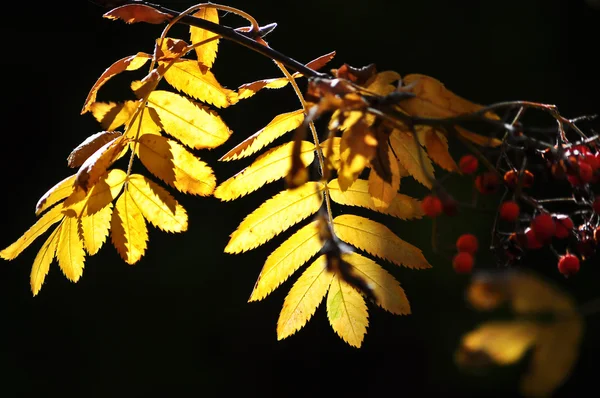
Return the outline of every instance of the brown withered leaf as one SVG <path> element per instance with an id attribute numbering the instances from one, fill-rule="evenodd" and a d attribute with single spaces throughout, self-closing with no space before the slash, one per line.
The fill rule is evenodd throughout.
<path id="1" fill-rule="evenodd" d="M 83 163 L 99 149 L 106 144 L 114 140 L 122 134 L 120 132 L 108 131 L 103 131 L 92 135 L 74 149 L 70 154 L 67 159 L 68 166 L 72 168 L 80 167 Z"/>
<path id="2" fill-rule="evenodd" d="M 339 69 L 333 69 L 332 72 L 336 77 L 348 80 L 358 85 L 365 85 L 377 72 L 375 64 L 370 64 L 366 66 L 359 68 L 353 67 L 347 64 L 343 64 Z"/>
<path id="3" fill-rule="evenodd" d="M 337 52 L 333 51 L 331 52 L 323 55 L 307 63 L 306 66 L 307 67 L 316 71 L 320 70 L 322 68 L 329 62 L 333 59 Z M 300 72 L 296 72 L 291 75 L 295 78 L 301 77 L 303 76 Z"/>
<path id="4" fill-rule="evenodd" d="M 95 151 L 91 156 L 87 158 L 78 171 L 75 179 L 74 186 L 86 192 L 104 175 L 109 167 L 120 157 L 124 154 L 124 149 L 129 141 L 119 134 Z"/>
<path id="5" fill-rule="evenodd" d="M 94 84 L 85 101 L 81 113 L 83 114 L 89 111 L 92 105 L 96 100 L 98 90 L 110 79 L 116 75 L 124 71 L 132 71 L 140 68 L 152 57 L 148 54 L 140 52 L 134 55 L 123 58 L 117 61 L 107 68 Z"/>
<path id="6" fill-rule="evenodd" d="M 122 20 L 126 23 L 130 24 L 133 23 L 144 22 L 152 24 L 160 24 L 172 18 L 171 14 L 164 13 L 148 5 L 136 4 L 128 4 L 116 8 L 104 14 L 102 17 L 113 20 Z"/>

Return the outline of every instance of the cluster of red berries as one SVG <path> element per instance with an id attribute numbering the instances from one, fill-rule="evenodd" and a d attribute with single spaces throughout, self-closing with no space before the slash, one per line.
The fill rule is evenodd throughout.
<path id="1" fill-rule="evenodd" d="M 464 274 L 472 271 L 474 264 L 474 256 L 480 246 L 477 238 L 474 234 L 463 234 L 458 239 L 456 243 L 457 252 L 453 258 L 452 263 L 454 270 L 458 273 Z"/>
<path id="2" fill-rule="evenodd" d="M 576 145 L 566 148 L 556 146 L 551 149 L 546 149 L 543 154 L 543 157 L 546 161 L 554 177 L 560 179 L 566 178 L 571 185 L 575 187 L 580 187 L 586 184 L 594 184 L 600 182 L 600 152 L 593 153 L 591 148 L 586 145 Z"/>

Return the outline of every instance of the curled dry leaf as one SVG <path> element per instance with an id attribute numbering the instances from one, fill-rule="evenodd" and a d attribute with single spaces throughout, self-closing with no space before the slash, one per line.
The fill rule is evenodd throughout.
<path id="1" fill-rule="evenodd" d="M 164 13 L 148 5 L 136 4 L 128 4 L 116 8 L 104 14 L 103 17 L 108 19 L 115 20 L 119 19 L 129 24 L 132 23 L 144 22 L 152 24 L 160 24 L 172 18 L 171 14 Z"/>
<path id="2" fill-rule="evenodd" d="M 111 142 L 122 135 L 120 132 L 110 131 L 103 131 L 92 135 L 74 149 L 67 158 L 67 163 L 69 167 L 74 168 L 79 167 L 98 150 L 109 142 Z"/>
<path id="3" fill-rule="evenodd" d="M 107 142 L 94 152 L 92 156 L 88 157 L 77 172 L 74 184 L 75 188 L 79 188 L 86 192 L 104 175 L 109 167 L 119 158 L 124 155 L 124 150 L 128 141 L 120 134 L 116 133 L 111 140 Z"/>

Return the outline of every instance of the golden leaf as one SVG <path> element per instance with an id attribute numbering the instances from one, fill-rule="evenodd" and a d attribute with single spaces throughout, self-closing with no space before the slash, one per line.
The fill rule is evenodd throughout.
<path id="1" fill-rule="evenodd" d="M 329 289 L 327 300 L 327 313 L 330 324 L 336 333 L 345 341 L 352 346 L 359 348 L 362 344 L 368 323 L 368 312 L 366 304 L 361 294 L 353 287 L 343 281 L 339 275 L 335 275 Z"/>
<path id="2" fill-rule="evenodd" d="M 333 224 L 334 230 L 337 236 L 342 240 L 377 257 L 385 259 L 399 265 L 403 265 L 410 268 L 422 269 L 431 267 L 423 255 L 420 249 L 404 241 L 397 236 L 387 227 L 379 223 L 366 218 L 350 214 L 342 214 L 334 219 Z"/>
<path id="3" fill-rule="evenodd" d="M 112 215 L 111 224 L 111 239 L 118 252 L 125 262 L 129 264 L 134 264 L 144 255 L 147 247 L 148 235 L 147 227 L 144 218 L 138 206 L 131 197 L 129 190 L 125 190 L 117 201 Z"/>
<path id="4" fill-rule="evenodd" d="M 35 214 L 38 215 L 56 203 L 64 199 L 70 195 L 73 191 L 73 183 L 75 179 L 76 175 L 74 174 L 64 179 L 55 185 L 44 194 L 39 200 L 36 205 Z"/>
<path id="5" fill-rule="evenodd" d="M 188 48 L 188 44 L 183 40 L 175 38 L 167 37 L 156 39 L 155 45 L 157 58 L 159 61 L 170 60 L 183 56 L 184 51 Z M 161 66 L 163 65 L 167 65 L 167 63 L 161 62 Z"/>
<path id="6" fill-rule="evenodd" d="M 372 167 L 369 173 L 368 186 L 369 193 L 376 208 L 387 208 L 394 200 L 400 187 L 400 173 L 397 161 L 390 147 L 386 145 L 388 152 L 388 156 L 391 175 L 391 182 L 385 181 Z"/>
<path id="7" fill-rule="evenodd" d="M 338 179 L 341 189 L 344 191 L 348 189 L 358 177 L 376 153 L 377 141 L 373 133 L 372 133 L 366 124 L 361 119 L 344 132 L 340 142 L 340 166 L 338 174 Z"/>
<path id="8" fill-rule="evenodd" d="M 137 154 L 144 165 L 151 173 L 166 183 L 182 192 L 196 195 L 207 196 L 213 193 L 216 185 L 216 179 L 212 170 L 207 164 L 196 157 L 184 147 L 175 141 L 158 135 L 147 134 L 139 137 L 139 144 L 137 148 Z"/>
<path id="9" fill-rule="evenodd" d="M 319 221 L 313 221 L 300 229 L 285 241 L 269 255 L 261 271 L 251 295 L 249 301 L 256 301 L 261 300 L 274 290 L 321 249 L 323 245 L 319 235 Z"/>
<path id="10" fill-rule="evenodd" d="M 340 145 L 341 137 L 333 137 L 321 142 L 320 146 L 324 156 L 334 170 L 338 170 L 340 166 Z"/>
<path id="11" fill-rule="evenodd" d="M 216 39 L 196 47 L 195 46 L 198 62 L 208 69 L 211 68 L 215 60 L 218 49 L 218 45 L 219 39 Z M 218 35 L 203 29 L 191 26 L 190 29 L 190 39 L 193 45 L 207 40 Z M 214 23 L 219 24 L 218 10 L 212 7 L 204 7 L 193 14 L 193 16 L 207 20 Z"/>
<path id="12" fill-rule="evenodd" d="M 182 232 L 187 230 L 188 222 L 187 214 L 184 208 L 170 195 L 168 191 L 144 176 L 137 174 L 129 175 L 128 181 L 127 190 L 133 200 L 145 218 L 156 227 L 167 232 Z"/>
<path id="13" fill-rule="evenodd" d="M 328 290 L 334 275 L 327 270 L 326 256 L 322 255 L 309 266 L 293 285 L 285 299 L 277 324 L 277 339 L 281 340 L 293 334 L 304 326 L 312 316 L 323 299 Z"/>
<path id="14" fill-rule="evenodd" d="M 109 232 L 111 222 L 113 207 L 111 202 L 109 204 L 96 213 L 78 218 L 78 228 L 80 236 L 83 241 L 85 249 L 89 255 L 95 255 L 100 249 L 105 242 Z"/>
<path id="15" fill-rule="evenodd" d="M 99 122 L 104 129 L 108 131 L 113 131 L 115 130 L 129 121 L 137 108 L 139 104 L 138 102 L 129 100 L 122 103 L 108 102 L 95 102 L 90 106 L 90 110 L 95 119 Z"/>
<path id="16" fill-rule="evenodd" d="M 428 156 L 437 164 L 444 169 L 453 172 L 458 172 L 458 166 L 452 157 L 449 152 L 448 143 L 446 136 L 428 126 L 424 128 L 416 131 L 419 137 L 419 141 L 425 146 Z"/>
<path id="17" fill-rule="evenodd" d="M 397 193 L 395 197 L 387 208 L 376 207 L 373 202 L 371 196 L 368 191 L 368 180 L 357 179 L 352 186 L 345 191 L 341 191 L 338 180 L 334 179 L 329 182 L 328 186 L 331 199 L 335 202 L 343 205 L 358 206 L 366 208 L 396 217 L 404 220 L 408 219 L 421 218 L 424 214 L 421 206 L 420 201 L 403 194 Z"/>
<path id="18" fill-rule="evenodd" d="M 77 172 L 74 184 L 74 188 L 79 188 L 85 192 L 87 192 L 100 180 L 102 176 L 106 174 L 107 169 L 118 159 L 126 153 L 123 151 L 128 141 L 120 134 L 95 151 L 93 155 L 86 159 Z"/>
<path id="19" fill-rule="evenodd" d="M 422 148 L 414 139 L 412 133 L 404 132 L 394 129 L 390 137 L 390 144 L 401 165 L 419 182 L 425 186 L 431 189 L 431 183 L 428 176 L 433 178 L 434 174 L 433 166 L 428 156 Z"/>
<path id="20" fill-rule="evenodd" d="M 164 13 L 150 6 L 141 4 L 128 4 L 113 9 L 104 14 L 103 17 L 108 19 L 115 20 L 120 19 L 129 24 L 132 23 L 144 22 L 152 24 L 160 24 L 172 18 L 171 14 Z"/>
<path id="21" fill-rule="evenodd" d="M 140 68 L 152 57 L 148 54 L 142 53 L 140 53 L 120 59 L 107 68 L 95 83 L 90 91 L 82 109 L 81 114 L 83 114 L 89 111 L 92 104 L 95 102 L 98 90 L 112 77 L 124 71 L 132 71 Z"/>
<path id="22" fill-rule="evenodd" d="M 60 268 L 67 279 L 73 282 L 77 282 L 82 275 L 84 266 L 85 254 L 83 243 L 80 239 L 78 232 L 77 219 L 68 217 L 65 217 L 60 226 L 60 234 L 58 239 L 56 255 L 58 259 L 58 263 Z"/>
<path id="23" fill-rule="evenodd" d="M 30 284 L 33 296 L 37 295 L 42 286 L 51 264 L 55 257 L 58 241 L 61 229 L 60 224 L 50 235 L 37 254 L 33 263 L 30 275 Z"/>
<path id="24" fill-rule="evenodd" d="M 342 254 L 343 260 L 350 264 L 356 272 L 356 274 L 368 283 L 373 290 L 377 300 L 377 304 L 384 309 L 394 314 L 401 315 L 406 315 L 411 313 L 410 305 L 404 291 L 396 279 L 374 261 L 355 252 Z"/>
<path id="25" fill-rule="evenodd" d="M 136 140 L 143 135 L 161 135 L 160 132 L 162 129 L 162 124 L 158 115 L 155 109 L 147 107 L 144 107 L 135 120 L 128 120 L 124 137 Z M 132 141 L 130 145 L 135 145 Z"/>
<path id="26" fill-rule="evenodd" d="M 24 250 L 36 239 L 50 228 L 54 224 L 62 220 L 64 216 L 62 213 L 62 203 L 52 208 L 37 220 L 35 224 L 28 229 L 19 239 L 6 248 L 0 251 L 0 257 L 6 260 L 11 260 L 15 258 Z"/>
<path id="27" fill-rule="evenodd" d="M 268 241 L 291 226 L 314 214 L 321 206 L 323 198 L 321 192 L 324 186 L 317 182 L 308 182 L 296 189 L 283 191 L 266 201 L 243 220 L 235 231 L 231 234 L 231 238 L 224 250 L 228 253 L 237 253 L 250 250 L 259 246 Z"/>
<path id="28" fill-rule="evenodd" d="M 113 199 L 117 197 L 122 188 L 126 178 L 126 174 L 123 170 L 117 169 L 112 169 L 102 177 L 90 190 L 87 194 L 79 190 L 74 192 L 65 200 L 63 213 L 70 217 L 76 217 L 87 216 L 95 213 L 108 205 Z"/>
<path id="29" fill-rule="evenodd" d="M 224 108 L 234 104 L 238 101 L 236 92 L 222 87 L 211 71 L 201 72 L 198 62 L 191 60 L 180 60 L 176 62 L 165 72 L 164 77 L 169 84 L 178 90 L 192 97 L 220 108 Z"/>
<path id="30" fill-rule="evenodd" d="M 92 135 L 85 140 L 74 149 L 67 158 L 68 167 L 74 168 L 82 166 L 86 160 L 96 153 L 101 148 L 120 137 L 123 135 L 119 132 L 109 131 L 103 131 Z"/>
<path id="31" fill-rule="evenodd" d="M 367 90 L 378 95 L 385 96 L 395 91 L 397 87 L 391 84 L 391 83 L 399 80 L 401 77 L 397 72 L 391 71 L 385 71 L 379 73 L 372 78 L 366 86 Z"/>
<path id="32" fill-rule="evenodd" d="M 155 90 L 149 96 L 149 106 L 156 110 L 165 131 L 170 135 L 176 138 L 184 144 L 195 149 L 210 148 L 214 148 L 224 143 L 232 133 L 219 116 L 198 106 L 198 105 L 183 97 L 177 94 L 160 90 Z"/>
<path id="33" fill-rule="evenodd" d="M 291 159 L 294 142 L 289 142 L 277 147 L 271 149 L 260 156 L 249 166 L 219 185 L 214 192 L 214 196 L 224 201 L 236 199 L 260 188 L 266 184 L 284 177 L 289 173 L 292 164 Z M 305 168 L 313 162 L 314 156 L 315 145 L 307 141 L 302 141 L 300 158 Z"/>
<path id="34" fill-rule="evenodd" d="M 301 125 L 304 119 L 304 112 L 301 108 L 300 110 L 295 111 L 278 115 L 266 126 L 251 136 L 247 138 L 220 158 L 219 161 L 228 161 L 243 158 L 255 153 L 284 134 L 297 128 Z"/>
<path id="35" fill-rule="evenodd" d="M 279 78 L 265 79 L 249 83 L 244 84 L 238 88 L 237 97 L 239 100 L 246 99 L 253 96 L 257 92 L 264 88 L 273 89 L 278 89 L 286 86 L 290 81 L 285 77 Z"/>

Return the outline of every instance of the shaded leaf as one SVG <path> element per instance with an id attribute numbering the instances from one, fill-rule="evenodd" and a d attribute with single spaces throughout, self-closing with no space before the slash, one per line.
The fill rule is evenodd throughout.
<path id="1" fill-rule="evenodd" d="M 453 172 L 458 172 L 458 166 L 450 154 L 448 146 L 448 141 L 445 135 L 429 127 L 424 129 L 418 130 L 419 140 L 426 148 L 428 156 L 437 164 L 444 169 Z"/>
<path id="2" fill-rule="evenodd" d="M 357 179 L 352 186 L 345 191 L 341 191 L 337 178 L 328 183 L 330 196 L 333 201 L 340 204 L 352 206 L 358 206 L 366 208 L 406 220 L 406 219 L 421 218 L 424 214 L 421 206 L 420 201 L 406 195 L 398 193 L 387 208 L 376 207 L 373 202 L 371 196 L 368 191 L 368 180 Z"/>
<path id="3" fill-rule="evenodd" d="M 231 238 L 224 250 L 228 253 L 237 253 L 250 250 L 261 245 L 280 233 L 318 211 L 322 203 L 323 198 L 321 192 L 324 186 L 317 182 L 309 182 L 294 190 L 284 190 L 265 202 L 245 218 L 231 235 Z"/>
<path id="4" fill-rule="evenodd" d="M 158 135 L 147 134 L 140 137 L 137 153 L 141 161 L 150 172 L 166 183 L 182 192 L 196 195 L 207 196 L 213 193 L 216 183 L 216 179 L 212 170 L 207 164 L 196 157 L 184 147 L 175 141 Z"/>
<path id="5" fill-rule="evenodd" d="M 333 224 L 336 235 L 342 240 L 377 257 L 385 259 L 398 265 L 403 265 L 410 268 L 422 269 L 431 267 L 423 255 L 420 249 L 404 241 L 397 236 L 387 227 L 379 223 L 363 217 L 349 214 L 342 214 L 334 219 Z"/>
<path id="6" fill-rule="evenodd" d="M 328 271 L 325 256 L 322 255 L 309 266 L 293 285 L 285 299 L 277 324 L 277 339 L 281 340 L 293 334 L 304 326 L 312 316 L 323 299 L 328 290 L 334 275 Z"/>
<path id="7" fill-rule="evenodd" d="M 368 323 L 368 313 L 366 304 L 361 294 L 354 288 L 342 280 L 339 275 L 336 275 L 331 283 L 327 299 L 327 313 L 330 324 L 336 333 L 345 341 L 352 346 L 359 348 L 362 344 Z"/>
<path id="8" fill-rule="evenodd" d="M 219 39 L 216 39 L 196 47 L 195 48 L 197 58 L 199 63 L 206 68 L 210 69 L 215 61 L 218 48 Z M 218 35 L 203 29 L 191 26 L 190 29 L 190 39 L 193 45 L 207 40 Z M 193 14 L 193 16 L 207 20 L 214 23 L 219 24 L 218 12 L 216 8 L 210 7 L 204 7 Z"/>
<path id="9" fill-rule="evenodd" d="M 137 205 L 132 198 L 129 190 L 125 190 L 117 201 L 112 215 L 111 224 L 111 239 L 118 252 L 125 262 L 129 264 L 134 264 L 144 255 L 147 247 L 148 235 L 147 227 L 142 213 Z"/>
<path id="10" fill-rule="evenodd" d="M 370 79 L 366 87 L 368 91 L 383 96 L 389 95 L 396 90 L 396 86 L 390 83 L 400 80 L 401 76 L 397 72 L 391 71 L 385 71 L 377 74 Z"/>
<path id="11" fill-rule="evenodd" d="M 274 290 L 321 249 L 323 245 L 319 235 L 319 221 L 313 221 L 300 229 L 285 241 L 269 255 L 261 271 L 253 290 L 249 301 L 257 301 L 262 299 Z"/>
<path id="12" fill-rule="evenodd" d="M 37 254 L 33 263 L 30 275 L 30 284 L 33 296 L 36 296 L 39 292 L 43 284 L 51 264 L 55 257 L 59 236 L 61 232 L 61 226 L 59 225 L 50 235 Z"/>
<path id="13" fill-rule="evenodd" d="M 149 54 L 141 53 L 126 57 L 119 60 L 114 63 L 108 68 L 107 68 L 95 83 L 89 93 L 84 103 L 81 114 L 88 112 L 91 108 L 91 106 L 95 101 L 98 90 L 112 77 L 124 71 L 129 71 L 136 70 L 142 67 L 151 57 Z"/>
<path id="14" fill-rule="evenodd" d="M 434 175 L 434 170 L 431 161 L 421 146 L 417 144 L 411 133 L 403 132 L 395 129 L 390 136 L 390 144 L 401 165 L 419 182 L 425 186 L 431 189 L 431 183 L 428 177 L 429 175 L 432 179 Z"/>
<path id="15" fill-rule="evenodd" d="M 304 120 L 304 111 L 302 109 L 295 111 L 281 114 L 277 116 L 265 127 L 243 141 L 220 158 L 219 160 L 224 161 L 234 160 L 246 157 L 255 153 L 284 134 L 297 128 L 301 125 Z"/>
<path id="16" fill-rule="evenodd" d="M 36 205 L 35 214 L 38 215 L 56 203 L 64 199 L 70 195 L 73 191 L 73 184 L 76 176 L 75 174 L 65 178 L 59 182 L 46 192 L 39 200 Z"/>
<path id="17" fill-rule="evenodd" d="M 97 183 L 111 165 L 119 158 L 125 154 L 123 150 L 128 141 L 121 135 L 116 132 L 116 136 L 98 149 L 89 157 L 86 159 L 77 172 L 74 184 L 74 188 L 79 188 L 86 192 Z"/>
<path id="18" fill-rule="evenodd" d="M 376 208 L 387 208 L 394 200 L 400 187 L 400 173 L 397 160 L 396 160 L 390 147 L 386 145 L 388 152 L 387 158 L 390 166 L 391 181 L 389 182 L 382 178 L 372 167 L 369 173 L 368 186 L 369 193 L 373 203 Z"/>
<path id="19" fill-rule="evenodd" d="M 224 143 L 232 133 L 219 116 L 202 108 L 180 95 L 160 90 L 155 90 L 149 96 L 149 105 L 156 110 L 165 131 L 170 135 L 176 138 L 184 144 L 195 149 L 210 148 L 216 147 Z"/>
<path id="20" fill-rule="evenodd" d="M 123 170 L 117 169 L 111 169 L 108 173 L 101 177 L 99 181 L 93 186 L 87 194 L 79 190 L 74 192 L 65 200 L 63 213 L 70 217 L 76 217 L 87 216 L 95 213 L 107 206 L 112 200 L 118 196 L 124 183 L 126 178 L 126 174 Z"/>
<path id="21" fill-rule="evenodd" d="M 340 167 L 338 173 L 338 179 L 341 189 L 344 191 L 348 189 L 358 177 L 376 153 L 377 144 L 377 140 L 374 135 L 365 123 L 361 119 L 344 132 L 340 142 Z"/>
<path id="22" fill-rule="evenodd" d="M 337 52 L 333 51 L 331 52 L 318 57 L 315 59 L 307 63 L 306 64 L 307 67 L 316 71 L 320 70 L 322 68 L 333 59 Z M 296 72 L 291 75 L 295 78 L 301 77 L 303 76 L 300 72 Z"/>
<path id="23" fill-rule="evenodd" d="M 108 131 L 113 131 L 120 127 L 129 121 L 133 115 L 139 104 L 138 102 L 129 100 L 122 103 L 108 102 L 95 102 L 90 106 L 90 110 L 95 119 L 99 122 L 104 129 Z"/>
<path id="24" fill-rule="evenodd" d="M 113 207 L 111 202 L 109 204 L 96 213 L 86 216 L 81 217 L 77 219 L 79 224 L 78 228 L 80 236 L 84 244 L 84 248 L 90 256 L 97 254 L 100 249 L 105 242 L 109 232 L 111 222 Z"/>
<path id="25" fill-rule="evenodd" d="M 266 184 L 284 177 L 289 173 L 292 164 L 291 159 L 294 142 L 288 142 L 266 152 L 257 158 L 252 164 L 241 171 L 218 186 L 213 195 L 222 200 L 233 200 L 241 196 L 243 196 L 260 188 Z M 307 141 L 302 141 L 301 145 L 300 156 L 304 168 L 311 164 L 314 159 L 314 155 L 315 145 Z"/>
<path id="26" fill-rule="evenodd" d="M 187 214 L 184 208 L 170 195 L 168 191 L 144 176 L 139 174 L 133 174 L 129 176 L 127 190 L 133 200 L 145 218 L 152 224 L 162 230 L 168 232 L 182 232 L 187 230 L 188 222 Z"/>
<path id="27" fill-rule="evenodd" d="M 82 166 L 84 162 L 97 152 L 101 148 L 110 142 L 111 142 L 122 136 L 121 132 L 107 131 L 103 131 L 92 135 L 85 140 L 74 149 L 67 158 L 68 167 L 74 168 Z"/>
<path id="28" fill-rule="evenodd" d="M 82 242 L 79 237 L 77 223 L 77 219 L 68 217 L 65 217 L 61 223 L 56 254 L 59 266 L 66 278 L 73 282 L 77 282 L 82 275 L 84 266 L 85 254 Z"/>
<path id="29" fill-rule="evenodd" d="M 141 4 L 128 4 L 116 8 L 104 14 L 103 17 L 108 19 L 115 20 L 119 19 L 129 24 L 132 23 L 144 22 L 152 24 L 160 24 L 172 18 L 171 14 L 164 13 L 150 6 Z"/>
<path id="30" fill-rule="evenodd" d="M 411 313 L 410 305 L 404 291 L 396 279 L 374 261 L 355 252 L 351 252 L 342 255 L 343 260 L 352 265 L 358 276 L 364 279 L 371 287 L 377 299 L 377 304 L 386 310 L 394 314 L 402 315 L 406 315 Z"/>
<path id="31" fill-rule="evenodd" d="M 162 125 L 159 117 L 155 109 L 146 107 L 144 107 L 136 118 L 135 120 L 128 120 L 124 137 L 134 140 L 138 140 L 143 135 L 151 134 L 154 135 L 160 135 L 160 131 L 162 130 Z"/>

